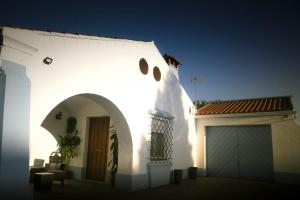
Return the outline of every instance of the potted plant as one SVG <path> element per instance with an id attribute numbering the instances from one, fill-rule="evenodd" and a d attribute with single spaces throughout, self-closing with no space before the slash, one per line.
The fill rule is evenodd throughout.
<path id="1" fill-rule="evenodd" d="M 174 169 L 174 183 L 176 184 L 180 184 L 182 179 L 183 170 L 181 169 Z"/>
<path id="2" fill-rule="evenodd" d="M 58 150 L 58 151 L 61 155 L 62 158 L 66 165 L 66 177 L 70 178 L 71 174 L 71 172 L 69 172 L 68 165 L 69 167 L 70 160 L 78 155 L 78 151 L 77 146 L 80 145 L 81 140 L 79 136 L 78 135 L 78 131 L 76 128 L 76 122 L 77 124 L 76 118 L 72 117 L 69 117 L 67 123 L 67 133 L 64 135 L 59 135 Z"/>
<path id="3" fill-rule="evenodd" d="M 111 184 L 114 188 L 115 186 L 115 178 L 118 168 L 118 141 L 116 129 L 115 130 L 113 126 L 109 128 L 111 128 L 111 134 L 110 138 L 111 142 L 110 149 L 111 155 L 111 159 L 108 165 L 108 168 L 110 165 L 111 177 Z"/>
<path id="4" fill-rule="evenodd" d="M 198 175 L 198 168 L 196 167 L 190 167 L 188 171 L 189 177 L 191 179 L 196 179 Z"/>

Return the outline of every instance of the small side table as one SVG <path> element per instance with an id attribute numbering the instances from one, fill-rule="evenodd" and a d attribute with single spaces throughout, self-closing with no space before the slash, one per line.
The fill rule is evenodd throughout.
<path id="1" fill-rule="evenodd" d="M 40 173 L 35 173 L 34 176 L 34 189 L 37 190 L 51 190 L 52 186 L 53 176 L 55 175 L 52 173 L 46 172 L 42 172 Z"/>
<path id="2" fill-rule="evenodd" d="M 34 174 L 36 173 L 45 172 L 46 171 L 45 167 L 30 167 L 30 175 L 29 182 L 32 183 L 33 183 L 34 179 Z"/>

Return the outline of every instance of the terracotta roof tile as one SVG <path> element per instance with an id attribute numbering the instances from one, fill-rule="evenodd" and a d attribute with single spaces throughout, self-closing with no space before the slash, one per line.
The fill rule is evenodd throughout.
<path id="1" fill-rule="evenodd" d="M 265 110 L 267 103 L 267 99 L 262 100 L 264 101 L 263 105 L 261 109 L 264 110 Z"/>
<path id="2" fill-rule="evenodd" d="M 244 103 L 241 101 L 239 103 L 238 101 L 232 109 L 232 112 L 235 113 L 239 112 L 238 111 L 238 109 L 241 105 L 242 104 Z"/>
<path id="3" fill-rule="evenodd" d="M 284 96 L 280 97 L 273 97 L 261 98 L 249 99 L 233 100 L 213 102 L 208 103 L 207 105 L 197 110 L 197 115 L 203 115 L 220 114 L 243 113 L 263 112 L 286 111 L 292 111 L 293 109 L 292 101 L 291 100 L 291 96 Z"/>
<path id="4" fill-rule="evenodd" d="M 232 103 L 228 103 L 228 107 L 226 107 L 226 110 L 225 108 L 223 112 L 225 113 L 229 111 L 230 110 L 234 111 L 233 108 L 236 103 L 237 102 L 230 102 Z"/>
<path id="5" fill-rule="evenodd" d="M 257 112 L 262 109 L 263 109 L 263 104 L 264 106 L 265 99 L 261 99 L 259 104 L 256 109 L 256 113 Z"/>

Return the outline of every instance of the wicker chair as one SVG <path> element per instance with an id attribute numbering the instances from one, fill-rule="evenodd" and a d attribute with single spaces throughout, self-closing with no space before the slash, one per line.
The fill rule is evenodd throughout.
<path id="1" fill-rule="evenodd" d="M 45 170 L 44 164 L 44 160 L 42 159 L 34 159 L 34 163 L 33 166 L 30 166 L 30 177 L 29 179 L 30 183 L 33 182 L 34 176 L 35 173 L 44 172 Z"/>
<path id="2" fill-rule="evenodd" d="M 65 164 L 63 164 L 63 162 L 62 158 L 59 153 L 60 152 L 52 152 L 50 156 L 49 157 L 49 163 L 48 163 L 45 165 L 46 169 L 46 171 L 54 174 L 53 179 L 55 181 L 60 181 L 62 186 L 64 186 L 65 172 Z"/>

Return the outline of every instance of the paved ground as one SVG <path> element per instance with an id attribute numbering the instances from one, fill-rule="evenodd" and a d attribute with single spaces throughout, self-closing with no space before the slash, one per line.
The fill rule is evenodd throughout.
<path id="1" fill-rule="evenodd" d="M 65 187 L 61 187 L 59 183 L 55 183 L 51 191 L 33 191 L 32 186 L 30 186 L 35 200 L 78 199 L 137 199 L 141 200 L 150 199 L 197 199 L 201 200 L 210 199 L 269 199 L 300 199 L 300 185 L 279 184 L 281 183 L 264 182 L 247 180 L 204 177 L 200 177 L 195 180 L 187 180 L 183 181 L 178 185 L 173 184 L 152 189 L 142 190 L 144 191 L 131 192 L 117 191 L 106 185 L 97 183 L 75 181 L 67 180 L 65 183 Z"/>

